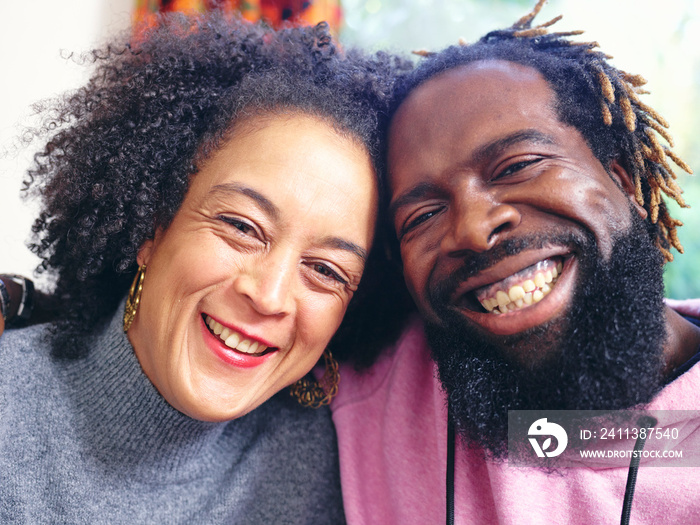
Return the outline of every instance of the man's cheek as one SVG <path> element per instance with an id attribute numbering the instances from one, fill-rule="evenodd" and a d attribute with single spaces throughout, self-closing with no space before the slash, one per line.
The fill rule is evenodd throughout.
<path id="1" fill-rule="evenodd" d="M 418 307 L 419 311 L 424 315 L 428 314 L 429 303 L 427 298 L 426 289 L 427 276 L 423 272 L 423 268 L 409 260 L 408 264 L 404 263 L 404 279 L 410 295 Z"/>
<path id="2" fill-rule="evenodd" d="M 605 259 L 609 258 L 612 248 L 612 236 L 616 231 L 627 230 L 631 224 L 631 217 L 629 200 L 607 174 L 598 178 L 582 177 L 575 177 L 576 173 L 567 173 L 558 177 L 557 184 L 561 187 L 577 187 L 576 191 L 569 192 L 561 196 L 557 210 L 580 224 L 593 233 L 601 253 Z"/>

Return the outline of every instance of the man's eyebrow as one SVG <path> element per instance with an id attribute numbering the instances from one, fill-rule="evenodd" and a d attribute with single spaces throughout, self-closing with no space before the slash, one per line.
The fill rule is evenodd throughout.
<path id="1" fill-rule="evenodd" d="M 279 218 L 279 209 L 271 201 L 254 189 L 240 183 L 226 183 L 213 186 L 209 192 L 209 195 L 221 194 L 226 195 L 237 195 L 242 194 L 254 200 L 263 210 L 265 212 L 274 219 Z"/>
<path id="2" fill-rule="evenodd" d="M 528 129 L 515 132 L 483 145 L 473 152 L 468 162 L 476 164 L 481 162 L 500 151 L 519 143 L 524 142 L 528 142 L 538 144 L 556 144 L 555 138 L 550 135 L 546 134 L 534 129 Z M 430 182 L 421 182 L 405 193 L 396 198 L 389 206 L 389 217 L 393 220 L 397 212 L 400 208 L 414 203 L 419 202 L 429 195 L 439 194 L 441 190 L 439 186 Z"/>
<path id="3" fill-rule="evenodd" d="M 440 192 L 439 186 L 431 182 L 421 182 L 395 199 L 389 206 L 389 217 L 393 220 L 398 210 L 403 207 L 424 200 L 426 196 L 435 194 Z"/>
<path id="4" fill-rule="evenodd" d="M 490 157 L 507 148 L 522 142 L 528 142 L 536 144 L 555 144 L 556 140 L 550 135 L 534 129 L 525 129 L 513 133 L 500 138 L 484 145 L 475 150 L 471 157 L 470 162 L 477 164 Z"/>
<path id="5" fill-rule="evenodd" d="M 363 262 L 366 262 L 368 255 L 366 250 L 354 243 L 338 237 L 325 237 L 321 242 L 322 246 L 335 249 L 339 249 L 351 252 L 361 258 Z"/>

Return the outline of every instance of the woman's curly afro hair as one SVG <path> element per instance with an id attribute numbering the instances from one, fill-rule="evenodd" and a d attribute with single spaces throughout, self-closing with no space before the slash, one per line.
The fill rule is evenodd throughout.
<path id="1" fill-rule="evenodd" d="M 406 62 L 383 53 L 367 55 L 357 51 L 341 51 L 332 40 L 325 23 L 310 27 L 274 30 L 216 13 L 202 17 L 168 16 L 146 32 L 88 55 L 97 68 L 88 85 L 62 98 L 45 112 L 48 116 L 42 128 L 50 137 L 28 174 L 26 189 L 41 196 L 42 210 L 32 229 L 35 235 L 31 249 L 43 259 L 39 271 L 48 271 L 55 280 L 54 300 L 60 303 L 60 317 L 79 329 L 89 329 L 125 296 L 136 268 L 136 256 L 140 246 L 160 228 L 167 228 L 184 199 L 190 180 L 202 162 L 221 144 L 237 119 L 257 114 L 305 113 L 326 120 L 338 130 L 365 145 L 379 173 L 383 139 L 380 132 L 385 121 L 393 77 L 408 67 Z M 381 323 L 384 309 L 391 307 L 392 294 L 369 292 L 367 284 L 359 289 L 338 340 L 345 342 L 335 351 L 338 358 L 353 357 L 358 364 L 370 362 L 377 347 L 394 334 L 401 319 L 392 308 L 394 322 Z M 375 249 L 367 270 L 376 280 L 385 270 Z M 394 284 L 401 294 L 400 280 L 394 276 Z"/>

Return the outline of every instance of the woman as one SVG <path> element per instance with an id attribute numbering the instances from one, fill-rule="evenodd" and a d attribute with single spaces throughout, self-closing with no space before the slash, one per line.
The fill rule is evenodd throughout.
<path id="1" fill-rule="evenodd" d="M 396 65 L 384 56 L 340 55 L 324 27 L 278 31 L 216 17 L 203 19 L 170 18 L 133 45 L 111 47 L 93 55 L 99 66 L 90 83 L 53 108 L 45 129 L 52 133 L 27 182 L 44 200 L 33 247 L 55 279 L 61 323 L 7 332 L 0 341 L 0 415 L 0 516 L 3 522 L 62 522 L 335 523 L 343 521 L 334 434 L 327 408 L 317 411 L 301 407 L 282 390 L 304 377 L 322 356 L 358 288 L 373 244 L 378 194 L 379 122 Z M 311 405 L 327 402 L 324 391 L 305 380 L 293 389 Z M 375 337 L 358 331 L 363 319 L 353 316 L 343 338 Z M 338 376 L 331 355 L 325 354 L 328 384 L 333 389 Z M 376 315 L 377 301 L 357 307 L 363 315 Z"/>

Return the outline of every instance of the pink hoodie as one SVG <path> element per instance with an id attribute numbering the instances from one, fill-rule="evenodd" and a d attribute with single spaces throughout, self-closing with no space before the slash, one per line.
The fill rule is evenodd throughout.
<path id="1" fill-rule="evenodd" d="M 445 509 L 447 433 L 445 402 L 420 324 L 417 320 L 406 330 L 397 344 L 385 352 L 378 363 L 367 373 L 360 374 L 349 368 L 343 369 L 339 395 L 331 405 L 339 442 L 343 496 L 348 524 L 356 524 L 442 524 L 446 521 Z M 619 523 L 628 472 L 627 468 L 576 468 L 548 474 L 533 468 L 518 468 L 486 461 L 457 444 L 455 464 L 455 515 L 457 524 L 564 524 Z M 639 469 L 630 524 L 700 523 L 700 468 L 684 467 L 644 468 Z M 650 405 L 649 409 L 670 410 L 700 410 L 700 366 L 696 365 L 665 388 Z M 700 415 L 698 411 L 698 416 L 678 423 L 685 431 L 684 449 L 700 451 Z"/>

